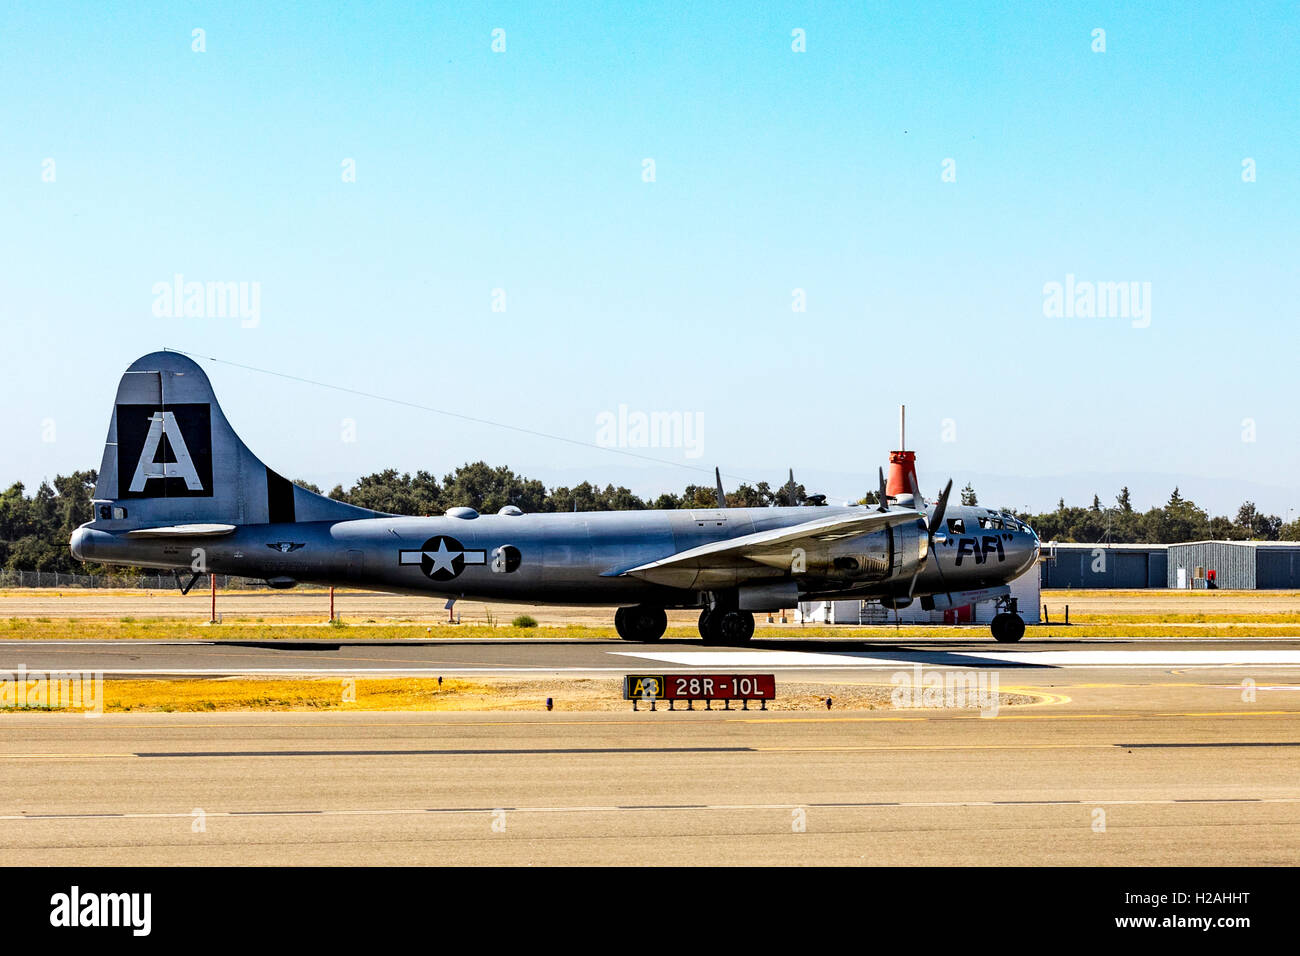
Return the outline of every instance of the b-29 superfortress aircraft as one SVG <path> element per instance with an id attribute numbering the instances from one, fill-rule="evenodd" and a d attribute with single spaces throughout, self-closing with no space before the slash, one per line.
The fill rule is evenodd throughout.
<path id="1" fill-rule="evenodd" d="M 200 571 L 264 579 L 275 588 L 311 583 L 460 599 L 616 606 L 615 628 L 626 641 L 651 642 L 663 637 L 669 608 L 700 608 L 699 632 L 708 644 L 741 645 L 754 635 L 754 613 L 788 608 L 804 600 L 873 599 L 895 609 L 919 600 L 924 608 L 956 608 L 993 598 L 999 604 L 990 628 L 997 641 L 1018 641 L 1026 629 L 1007 584 L 1036 563 L 1040 541 L 1030 528 L 1014 516 L 975 506 L 948 505 L 951 480 L 935 502 L 926 505 L 913 481 L 912 493 L 889 496 L 881 472 L 879 506 L 732 508 L 525 514 L 511 505 L 490 516 L 459 506 L 438 517 L 397 516 L 363 509 L 310 492 L 265 466 L 242 442 L 226 419 L 203 370 L 186 355 L 166 351 L 147 354 L 130 365 L 119 384 L 95 494 L 93 519 L 73 532 L 70 549 L 78 560 L 172 570 L 195 581 Z"/>

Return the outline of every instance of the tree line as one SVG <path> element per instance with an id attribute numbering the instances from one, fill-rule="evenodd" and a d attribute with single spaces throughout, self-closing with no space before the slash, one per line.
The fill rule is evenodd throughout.
<path id="1" fill-rule="evenodd" d="M 1091 505 L 1085 507 L 1067 506 L 1061 498 L 1055 510 L 1037 514 L 1004 509 L 1028 523 L 1044 541 L 1091 543 L 1172 543 L 1200 540 L 1300 540 L 1300 517 L 1286 524 L 1280 516 L 1262 513 L 1252 501 L 1243 502 L 1234 517 L 1213 516 L 1180 493 L 1176 486 L 1166 503 L 1143 512 L 1133 508 L 1128 488 L 1124 487 L 1115 498 L 1115 504 L 1104 506 L 1095 493 Z M 968 484 L 971 499 L 976 496 Z"/>
<path id="2" fill-rule="evenodd" d="M 362 477 L 345 490 L 340 484 L 327 493 L 330 498 L 378 511 L 403 515 L 438 515 L 455 506 L 468 506 L 488 515 L 512 504 L 527 513 L 694 508 L 716 508 L 716 491 L 711 484 L 688 484 L 680 493 L 666 492 L 651 499 L 638 496 L 625 487 L 589 483 L 549 488 L 542 482 L 481 461 L 466 464 L 441 477 L 423 469 L 412 474 L 389 469 Z M 1046 541 L 1101 543 L 1167 543 L 1203 539 L 1246 540 L 1300 540 L 1300 518 L 1287 524 L 1279 516 L 1261 513 L 1249 500 L 1239 508 L 1235 517 L 1211 516 L 1175 488 L 1166 504 L 1141 512 L 1133 509 L 1127 488 L 1123 488 L 1112 506 L 1104 506 L 1095 494 L 1089 507 L 1067 507 L 1062 498 L 1056 510 L 1037 514 L 1002 508 L 1026 521 Z M 7 571 L 121 574 L 127 571 L 80 564 L 69 554 L 68 541 L 73 529 L 90 519 L 96 471 L 87 469 L 43 483 L 30 495 L 21 482 L 0 493 L 0 567 Z M 762 481 L 754 485 L 744 484 L 725 494 L 728 507 L 764 507 L 823 503 L 797 482 L 774 486 Z M 962 504 L 979 504 L 975 490 L 969 484 L 959 493 Z M 868 491 L 858 504 L 876 504 L 877 494 Z M 319 494 L 321 490 L 307 481 L 298 484 Z"/>

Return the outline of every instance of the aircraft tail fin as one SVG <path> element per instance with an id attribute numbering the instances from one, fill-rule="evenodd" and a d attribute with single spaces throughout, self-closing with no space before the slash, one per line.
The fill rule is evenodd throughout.
<path id="1" fill-rule="evenodd" d="M 352 519 L 373 516 L 377 513 L 323 497 L 294 484 L 262 463 L 235 433 L 220 408 L 207 376 L 195 362 L 178 352 L 154 352 L 133 362 L 119 382 L 95 494 L 95 522 L 110 522 L 114 530 L 212 522 L 250 524 Z"/>

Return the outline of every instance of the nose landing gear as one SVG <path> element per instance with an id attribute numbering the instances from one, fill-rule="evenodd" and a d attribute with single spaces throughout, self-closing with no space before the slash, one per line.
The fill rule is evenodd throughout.
<path id="1" fill-rule="evenodd" d="M 635 642 L 654 642 L 659 640 L 666 631 L 667 623 L 666 613 L 663 608 L 647 605 L 620 608 L 616 611 L 614 623 L 617 632 L 622 639 Z"/>
<path id="2" fill-rule="evenodd" d="M 1017 599 L 1009 597 L 999 604 L 1000 611 L 995 615 L 990 624 L 990 629 L 995 641 L 1005 643 L 1017 642 L 1024 636 L 1026 626 L 1024 621 L 1018 612 Z"/>

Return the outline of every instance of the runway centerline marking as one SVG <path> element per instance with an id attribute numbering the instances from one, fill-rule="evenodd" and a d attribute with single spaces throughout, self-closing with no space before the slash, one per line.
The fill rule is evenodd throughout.
<path id="1" fill-rule="evenodd" d="M 683 747 L 505 748 L 421 749 L 355 749 L 275 750 L 260 751 L 246 750 L 220 751 L 143 751 L 135 753 L 136 758 L 220 758 L 243 757 L 358 757 L 381 756 L 513 756 L 591 755 L 702 754 L 751 753 L 756 748 L 741 746 L 689 746 Z"/>
<path id="2" fill-rule="evenodd" d="M 498 812 L 552 814 L 779 811 L 802 808 L 825 810 L 852 810 L 992 808 L 1003 809 L 1043 806 L 1065 807 L 1275 804 L 1300 804 L 1300 796 L 1277 797 L 1179 797 L 1132 799 L 1083 799 L 1033 800 L 1002 799 L 941 801 L 857 801 L 730 804 L 599 805 L 541 806 L 360 808 L 352 809 L 300 809 L 292 808 L 241 810 L 205 810 L 206 818 L 239 818 L 297 816 L 341 817 L 413 815 L 490 815 Z M 152 812 L 107 811 L 99 812 L 0 814 L 0 822 L 149 820 L 168 819 L 192 819 L 193 812 Z"/>

